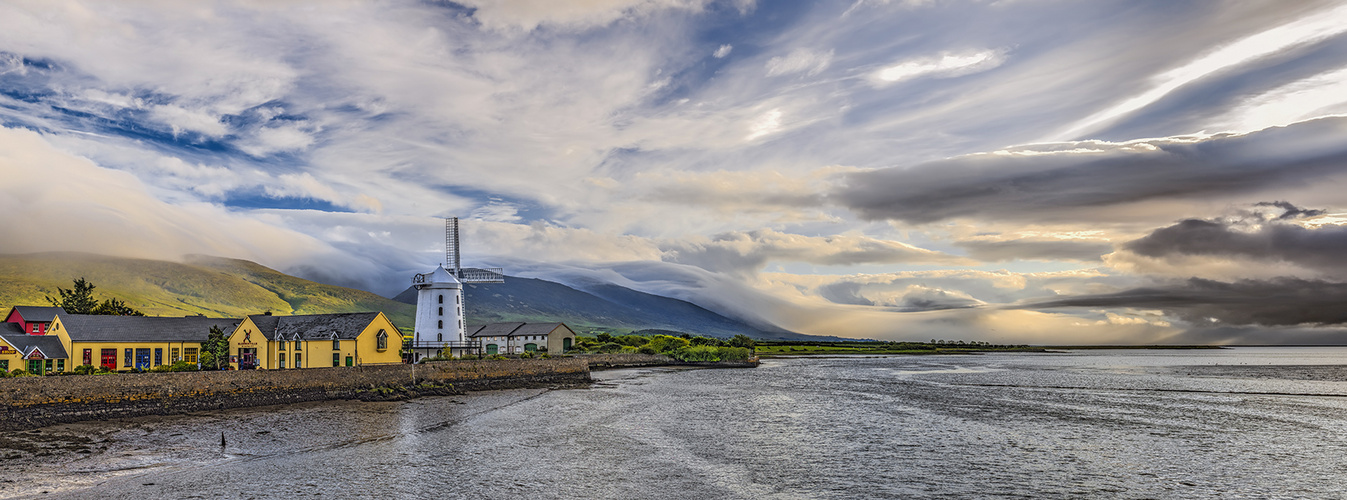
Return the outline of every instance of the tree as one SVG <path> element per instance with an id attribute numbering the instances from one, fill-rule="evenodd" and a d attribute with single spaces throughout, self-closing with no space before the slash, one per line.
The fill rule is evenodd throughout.
<path id="1" fill-rule="evenodd" d="M 142 312 L 128 306 L 122 301 L 113 298 L 109 298 L 97 306 L 91 313 L 97 315 L 137 316 L 145 316 Z"/>
<path id="2" fill-rule="evenodd" d="M 74 281 L 73 289 L 69 290 L 57 287 L 60 298 L 59 301 L 49 296 L 45 298 L 54 306 L 60 307 L 70 314 L 92 314 L 99 304 L 92 294 L 95 286 L 81 277 Z"/>
<path id="3" fill-rule="evenodd" d="M 69 314 L 114 315 L 125 316 L 145 316 L 141 312 L 128 306 L 124 302 L 114 298 L 110 298 L 100 303 L 93 296 L 92 291 L 97 287 L 82 277 L 73 282 L 73 288 L 68 290 L 58 287 L 59 301 L 47 295 L 46 299 L 54 306 L 60 307 Z"/>
<path id="4" fill-rule="evenodd" d="M 201 348 L 202 352 L 201 359 L 203 366 L 210 365 L 218 371 L 221 367 L 221 363 L 228 363 L 229 345 L 228 339 L 222 330 L 218 325 L 214 325 L 210 329 L 207 340 L 203 343 Z"/>
<path id="5" fill-rule="evenodd" d="M 756 344 L 754 340 L 742 334 L 736 334 L 733 338 L 728 341 L 728 345 L 732 347 L 739 347 L 746 348 L 751 350 L 754 349 Z"/>

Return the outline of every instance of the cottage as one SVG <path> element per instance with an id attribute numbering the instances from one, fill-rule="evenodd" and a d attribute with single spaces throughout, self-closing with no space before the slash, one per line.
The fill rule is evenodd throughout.
<path id="1" fill-rule="evenodd" d="M 402 336 L 399 331 L 383 313 L 379 312 L 349 313 L 287 316 L 255 315 L 246 317 L 229 337 L 231 366 L 238 369 L 287 369 L 313 367 L 354 366 L 401 363 Z"/>
<path id="2" fill-rule="evenodd" d="M 575 335 L 573 331 L 563 323 L 497 323 L 469 328 L 469 338 L 480 343 L 485 354 L 516 354 L 526 352 L 540 352 L 562 353 L 571 349 Z"/>
<path id="3" fill-rule="evenodd" d="M 0 370 L 9 371 L 16 369 L 23 369 L 32 373 L 44 373 L 56 371 L 65 371 L 68 361 L 68 353 L 57 336 L 27 334 L 21 322 L 7 322 L 0 325 Z"/>

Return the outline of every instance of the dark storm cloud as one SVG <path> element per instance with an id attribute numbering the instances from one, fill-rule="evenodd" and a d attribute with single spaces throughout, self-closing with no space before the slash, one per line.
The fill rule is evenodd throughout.
<path id="1" fill-rule="evenodd" d="M 847 175 L 830 199 L 869 219 L 894 219 L 912 223 L 926 223 L 959 217 L 976 217 L 1001 220 L 1072 219 L 1089 220 L 1092 209 L 1107 209 L 1135 202 L 1181 199 L 1216 199 L 1278 187 L 1297 186 L 1336 174 L 1347 173 L 1347 143 L 1340 139 L 1347 135 L 1347 118 L 1326 118 L 1240 135 L 1224 134 L 1198 140 L 1174 138 L 1121 143 L 1086 142 L 1030 146 L 996 154 L 969 155 L 910 167 L 898 167 Z"/>
<path id="2" fill-rule="evenodd" d="M 1099 260 L 1101 255 L 1109 253 L 1113 250 L 1111 243 L 1063 240 L 1044 241 L 1040 240 L 1024 240 L 990 241 L 975 240 L 955 242 L 955 245 L 966 250 L 969 256 L 982 261 L 997 262 L 1015 260 L 1065 260 L 1088 261 Z"/>
<path id="3" fill-rule="evenodd" d="M 1260 216 L 1250 225 L 1249 219 L 1185 220 L 1171 226 L 1159 229 L 1144 237 L 1124 244 L 1123 248 L 1140 255 L 1157 258 L 1180 255 L 1248 258 L 1258 260 L 1288 262 L 1320 270 L 1339 270 L 1347 267 L 1342 257 L 1347 251 L 1347 226 L 1329 225 L 1313 228 L 1282 222 L 1287 219 L 1322 214 L 1322 210 L 1304 210 L 1285 202 L 1259 203 L 1260 206 L 1275 206 L 1287 210 L 1284 214 L 1265 220 Z"/>
<path id="4" fill-rule="evenodd" d="M 1105 308 L 1126 307 L 1163 310 L 1198 325 L 1262 325 L 1266 326 L 1347 324 L 1347 284 L 1284 277 L 1267 280 L 1242 280 L 1231 283 L 1195 278 L 1169 285 L 1139 288 L 1116 293 L 1068 297 L 1026 304 L 1016 307 L 1022 309 L 1085 308 Z"/>

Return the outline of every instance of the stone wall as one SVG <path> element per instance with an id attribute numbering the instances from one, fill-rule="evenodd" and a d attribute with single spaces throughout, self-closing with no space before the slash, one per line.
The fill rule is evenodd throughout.
<path id="1" fill-rule="evenodd" d="M 430 393 L 460 393 L 464 391 L 575 385 L 590 382 L 589 365 L 585 360 L 576 358 L 553 359 L 450 361 L 413 365 L 313 368 L 297 370 L 266 370 L 26 377 L 0 379 L 0 430 L 18 430 L 76 421 L 150 415 L 164 415 L 198 411 L 339 399 L 355 399 L 367 394 L 379 394 L 378 389 L 428 388 Z"/>

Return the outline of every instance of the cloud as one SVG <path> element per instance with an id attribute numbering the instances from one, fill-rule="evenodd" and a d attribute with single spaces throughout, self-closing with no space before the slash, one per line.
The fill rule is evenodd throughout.
<path id="1" fill-rule="evenodd" d="M 1283 213 L 1269 216 L 1246 211 L 1238 216 L 1218 219 L 1187 219 L 1170 226 L 1158 229 L 1143 237 L 1123 244 L 1123 249 L 1141 256 L 1156 259 L 1199 257 L 1228 258 L 1267 262 L 1283 262 L 1344 277 L 1347 266 L 1342 257 L 1347 251 L 1347 226 L 1333 224 L 1308 227 L 1296 223 L 1298 219 L 1325 215 L 1322 210 L 1306 210 L 1284 202 L 1260 203 L 1261 207 L 1274 207 L 1282 209 Z"/>
<path id="2" fill-rule="evenodd" d="M 1155 76 L 1151 88 L 1068 126 L 1065 130 L 1055 135 L 1055 140 L 1076 138 L 1100 125 L 1156 102 L 1166 95 L 1183 86 L 1228 68 L 1249 63 L 1292 48 L 1309 44 L 1347 32 L 1347 6 L 1338 6 L 1309 14 L 1299 19 L 1246 37 L 1212 51 L 1186 64 Z M 1265 123 L 1260 128 L 1271 125 Z"/>
<path id="3" fill-rule="evenodd" d="M 464 0 L 458 3 L 474 8 L 472 16 L 488 28 L 497 29 L 513 28 L 527 31 L 546 26 L 568 29 L 589 29 L 604 26 L 624 18 L 648 16 L 663 10 L 674 9 L 697 10 L 703 8 L 709 0 Z"/>
<path id="4" fill-rule="evenodd" d="M 322 241 L 268 221 L 230 212 L 210 204 L 196 202 L 169 204 L 153 196 L 147 186 L 131 174 L 105 168 L 57 149 L 36 132 L 0 127 L 0 172 L 5 180 L 0 186 L 0 231 L 23 238 L 6 238 L 0 247 L 5 254 L 53 251 L 77 251 L 120 256 L 177 260 L 185 254 L 227 255 L 281 265 L 318 258 L 356 269 L 361 267 Z"/>
<path id="5" fill-rule="evenodd" d="M 1347 284 L 1294 278 L 1277 278 L 1266 280 L 1245 280 L 1225 282 L 1193 278 L 1186 281 L 1166 285 L 1138 288 L 1107 294 L 1077 296 L 1026 303 L 1015 307 L 1033 309 L 1078 308 L 1108 308 L 1127 307 L 1164 310 L 1196 325 L 1255 325 L 1276 326 L 1299 325 L 1330 325 L 1347 323 L 1347 311 L 1340 306 L 1347 298 Z"/>
<path id="6" fill-rule="evenodd" d="M 842 185 L 829 199 L 869 219 L 892 219 L 912 223 L 927 223 L 959 217 L 976 217 L 993 220 L 1097 220 L 1126 215 L 1120 208 L 1135 204 L 1175 201 L 1231 200 L 1279 188 L 1298 187 L 1310 181 L 1327 179 L 1347 173 L 1347 145 L 1339 140 L 1347 131 L 1347 118 L 1326 118 L 1244 134 L 1148 139 L 1117 143 L 1095 141 L 1025 146 L 932 162 L 914 167 L 897 167 L 845 175 Z"/>
<path id="7" fill-rule="evenodd" d="M 853 265 L 871 263 L 964 263 L 964 259 L 898 242 L 857 235 L 839 235 L 827 237 L 810 237 L 764 229 L 754 231 L 725 233 L 705 240 L 682 240 L 665 243 L 662 247 L 666 261 L 692 265 L 711 271 L 743 275 L 755 273 L 770 262 L 802 262 L 824 265 Z"/>
<path id="8" fill-rule="evenodd" d="M 779 76 L 800 73 L 804 73 L 809 76 L 814 76 L 824 71 L 831 63 L 834 54 L 831 50 L 826 52 L 816 51 L 806 48 L 796 48 L 786 55 L 773 57 L 766 62 L 767 76 Z"/>
<path id="9" fill-rule="evenodd" d="M 723 44 L 717 48 L 717 50 L 713 53 L 713 57 L 720 59 L 725 57 L 729 55 L 733 49 L 732 45 L 728 44 Z"/>
<path id="10" fill-rule="evenodd" d="M 947 53 L 932 57 L 910 59 L 891 64 L 872 73 L 869 78 L 877 86 L 882 87 L 907 80 L 924 77 L 949 78 L 990 70 L 1004 63 L 1004 52 L 992 50 Z"/>
<path id="11" fill-rule="evenodd" d="M 1111 252 L 1113 248 L 1111 243 L 1095 241 L 1047 240 L 1014 239 L 1012 240 L 972 240 L 956 241 L 955 245 L 967 251 L 969 256 L 978 260 L 990 262 L 1000 262 L 1014 260 L 1034 260 L 1055 261 L 1060 260 L 1083 261 L 1098 261 L 1100 256 Z"/>

